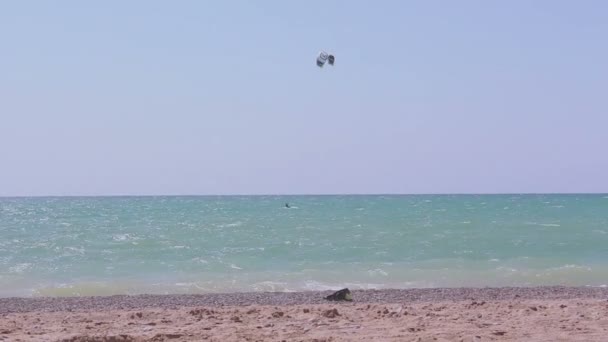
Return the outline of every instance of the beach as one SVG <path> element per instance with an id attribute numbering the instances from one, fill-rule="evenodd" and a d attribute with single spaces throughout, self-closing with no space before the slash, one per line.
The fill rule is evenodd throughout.
<path id="1" fill-rule="evenodd" d="M 506 288 L 453 288 L 352 291 L 354 302 L 331 302 L 324 299 L 331 291 L 316 292 L 272 293 L 266 292 L 190 295 L 153 295 L 86 297 L 0 298 L 0 341 L 7 341 L 282 341 L 575 341 L 603 341 L 608 333 L 608 289 L 585 287 L 510 287 Z"/>

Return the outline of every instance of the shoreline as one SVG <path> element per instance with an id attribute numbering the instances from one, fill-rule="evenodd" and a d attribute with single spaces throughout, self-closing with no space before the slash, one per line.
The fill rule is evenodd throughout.
<path id="1" fill-rule="evenodd" d="M 36 312 L 48 312 L 86 310 L 133 310 L 151 308 L 159 308 L 174 309 L 200 306 L 204 307 L 247 306 L 257 305 L 266 306 L 279 306 L 341 304 L 341 302 L 330 302 L 323 298 L 335 291 L 306 291 L 304 292 L 248 292 L 193 294 L 152 294 L 68 297 L 12 297 L 0 298 L 0 314 Z M 539 287 L 485 287 L 389 289 L 371 290 L 351 290 L 354 303 L 373 303 L 377 304 L 404 303 L 477 301 L 552 300 L 586 299 L 595 300 L 608 299 L 608 288 L 602 287 L 537 286 Z"/>

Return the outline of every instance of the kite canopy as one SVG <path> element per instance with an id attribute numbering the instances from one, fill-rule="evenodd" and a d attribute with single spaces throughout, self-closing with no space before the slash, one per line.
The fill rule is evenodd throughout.
<path id="1" fill-rule="evenodd" d="M 321 68 L 325 65 L 326 61 L 328 64 L 333 66 L 335 61 L 335 59 L 334 55 L 329 54 L 323 51 L 321 51 L 318 55 L 317 59 L 316 60 L 317 66 Z"/>
<path id="2" fill-rule="evenodd" d="M 333 66 L 335 61 L 335 57 L 333 55 L 329 55 L 328 58 L 328 63 Z"/>
<path id="3" fill-rule="evenodd" d="M 323 52 L 320 52 L 317 58 L 317 66 L 322 67 L 323 67 L 326 62 L 328 58 L 328 54 L 322 51 Z"/>

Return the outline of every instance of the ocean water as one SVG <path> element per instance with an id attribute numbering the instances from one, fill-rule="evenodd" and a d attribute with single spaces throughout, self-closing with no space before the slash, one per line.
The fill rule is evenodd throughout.
<path id="1" fill-rule="evenodd" d="M 576 286 L 608 286 L 608 195 L 405 195 L 401 196 L 269 196 L 0 198 L 0 296 L 54 296 L 156 293 L 194 293 L 248 291 L 292 291 L 346 288 L 355 289 L 431 287 L 571 285 Z"/>

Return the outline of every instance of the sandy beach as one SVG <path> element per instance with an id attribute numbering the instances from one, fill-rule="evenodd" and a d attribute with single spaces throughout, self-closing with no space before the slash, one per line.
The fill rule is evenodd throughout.
<path id="1" fill-rule="evenodd" d="M 539 287 L 535 288 L 474 288 L 353 291 L 354 302 L 329 302 L 323 299 L 329 292 L 205 294 L 207 295 L 150 295 L 128 296 L 50 298 L 0 298 L 0 341 L 7 341 L 231 341 L 604 341 L 608 333 L 608 288 Z"/>

